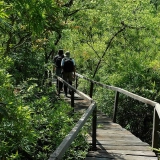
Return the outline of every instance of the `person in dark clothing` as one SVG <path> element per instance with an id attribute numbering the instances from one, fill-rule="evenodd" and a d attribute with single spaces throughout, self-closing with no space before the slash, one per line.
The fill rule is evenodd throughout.
<path id="1" fill-rule="evenodd" d="M 61 62 L 64 57 L 64 53 L 63 49 L 59 49 L 58 53 L 54 58 L 55 72 L 56 75 L 60 77 L 62 77 L 62 71 Z M 63 84 L 62 82 L 58 81 L 58 80 L 57 78 L 56 86 L 58 94 L 60 94 L 60 90 L 62 90 Z"/>
<path id="2" fill-rule="evenodd" d="M 70 58 L 70 53 L 68 50 L 65 54 L 65 56 L 62 60 L 61 65 L 63 70 L 63 74 L 62 75 L 64 80 L 70 84 L 71 86 L 72 84 L 72 82 L 75 78 L 75 63 L 74 59 Z M 64 85 L 64 91 L 66 97 L 67 95 L 67 87 L 68 86 Z M 69 93 L 71 94 L 70 90 Z"/>

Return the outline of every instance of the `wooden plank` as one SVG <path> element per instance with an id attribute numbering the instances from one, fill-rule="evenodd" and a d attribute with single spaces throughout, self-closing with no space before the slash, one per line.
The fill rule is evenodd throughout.
<path id="1" fill-rule="evenodd" d="M 116 128 L 114 129 L 118 129 L 123 131 L 124 129 L 120 126 L 116 124 L 110 123 L 102 123 L 104 124 L 100 123 L 97 122 L 98 129 L 99 128 L 103 128 L 105 130 L 106 129 L 107 130 Z"/>
<path id="2" fill-rule="evenodd" d="M 99 131 L 99 129 L 103 129 L 103 130 L 108 132 L 112 130 L 112 131 L 116 133 L 117 132 L 124 132 L 125 134 L 126 131 L 121 128 L 119 128 L 115 126 L 109 126 L 105 125 L 103 126 L 97 126 L 97 130 Z M 126 134 L 127 134 L 128 133 L 126 133 Z"/>
<path id="3" fill-rule="evenodd" d="M 120 146 L 114 145 L 116 146 L 111 145 L 103 144 L 103 150 L 125 150 L 140 151 L 151 151 L 151 148 L 148 146 L 149 147 L 145 146 L 130 146 L 132 145 L 128 146 Z M 102 146 L 98 146 L 96 147 L 100 147 Z"/>
<path id="4" fill-rule="evenodd" d="M 135 156 L 125 155 L 127 156 L 123 155 L 114 155 L 114 157 L 86 157 L 85 160 L 158 160 L 157 157 L 153 157 L 139 156 Z"/>
<path id="5" fill-rule="evenodd" d="M 134 151 L 118 150 L 113 150 L 109 151 L 99 151 L 95 152 L 91 151 L 86 155 L 86 160 L 90 160 L 94 159 L 97 160 L 104 159 L 121 160 L 119 159 L 126 160 L 146 160 L 144 159 L 151 160 L 157 160 L 157 158 L 154 153 L 147 151 Z"/>
<path id="6" fill-rule="evenodd" d="M 131 141 L 127 140 L 129 141 L 123 140 L 121 140 L 117 141 L 119 140 L 114 141 L 110 140 L 106 141 L 107 140 L 99 140 L 95 143 L 98 145 L 103 145 L 108 144 L 106 145 L 111 145 L 116 146 L 114 145 L 121 146 L 150 146 L 148 144 L 140 141 Z M 91 139 L 90 141 L 87 141 L 91 143 Z"/>
<path id="7" fill-rule="evenodd" d="M 91 159 L 91 157 L 102 158 L 109 158 L 113 159 L 113 156 L 115 160 L 116 157 L 121 157 L 122 159 L 122 157 L 126 159 L 128 158 L 132 159 L 130 158 L 136 159 L 134 158 L 139 158 L 139 160 L 146 158 L 150 158 L 148 159 L 155 158 L 153 159 L 157 158 L 156 159 L 158 158 L 153 155 L 146 155 L 146 152 L 144 156 L 144 154 L 139 155 L 133 154 L 134 155 L 129 155 L 118 153 L 99 153 L 101 154 L 94 153 L 90 153 L 86 155 L 88 156 L 86 157 L 90 157 Z"/>
<path id="8" fill-rule="evenodd" d="M 105 118 L 105 115 L 101 116 L 99 112 L 98 118 L 97 129 L 97 142 L 96 140 L 97 148 L 98 150 L 95 152 L 91 151 L 90 150 L 86 156 L 86 160 L 114 160 L 142 160 L 157 160 L 157 158 L 154 152 L 152 152 L 151 148 L 147 143 L 143 142 L 137 137 L 127 130 L 123 128 L 118 124 L 111 122 L 109 118 Z M 91 139 L 92 141 L 90 134 L 89 136 L 88 134 L 87 141 L 91 143 Z"/>
<path id="9" fill-rule="evenodd" d="M 91 157 L 86 157 L 85 160 L 111 160 L 112 159 L 113 160 L 113 158 L 103 158 Z M 114 158 L 114 160 L 115 160 L 115 159 Z"/>
<path id="10" fill-rule="evenodd" d="M 116 130 L 116 133 L 115 130 L 104 130 L 100 128 L 100 130 L 98 127 L 97 131 L 98 131 L 97 135 L 100 134 L 108 134 L 106 135 L 111 134 L 123 134 L 132 135 L 130 134 L 132 133 L 127 130 Z M 100 132 L 100 133 L 99 134 L 99 132 Z"/>
<path id="11" fill-rule="evenodd" d="M 102 121 L 104 122 L 99 121 L 99 118 L 97 121 L 97 124 L 101 124 L 106 125 L 104 124 L 111 125 L 118 126 L 116 127 L 122 128 L 119 124 L 107 121 L 108 120 Z"/>
<path id="12" fill-rule="evenodd" d="M 118 137 L 111 136 L 113 137 L 109 136 L 106 135 L 105 137 L 101 137 L 99 136 L 97 137 L 98 141 L 102 140 L 106 141 L 111 140 L 115 140 L 113 141 L 118 140 L 122 140 L 123 137 L 123 140 L 127 141 L 129 138 L 131 142 L 132 139 L 132 141 L 136 141 L 137 139 L 137 138 L 130 136 L 122 136 L 120 137 L 116 136 Z M 86 138 L 89 140 L 91 140 L 91 137 Z"/>
<path id="13" fill-rule="evenodd" d="M 93 155 L 96 154 L 94 155 L 112 154 L 112 153 L 115 154 L 130 155 L 134 155 L 143 156 L 141 155 L 145 156 L 148 156 L 155 157 L 155 156 L 154 152 L 146 151 L 138 151 L 124 150 L 107 150 L 109 151 L 103 150 L 97 150 L 99 151 L 94 152 L 96 151 L 92 152 L 94 151 L 89 151 L 87 155 L 87 156 L 91 156 L 93 153 Z"/>

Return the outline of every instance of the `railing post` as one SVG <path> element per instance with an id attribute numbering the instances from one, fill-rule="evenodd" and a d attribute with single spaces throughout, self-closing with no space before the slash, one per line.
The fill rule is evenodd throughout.
<path id="1" fill-rule="evenodd" d="M 95 151 L 97 150 L 96 145 L 96 138 L 97 124 L 97 107 L 96 105 L 94 111 L 93 109 L 92 118 L 92 150 Z M 90 96 L 92 99 L 93 91 L 93 82 L 91 82 L 90 89 Z"/>
<path id="2" fill-rule="evenodd" d="M 93 82 L 91 82 L 90 87 L 90 96 L 92 99 L 93 91 L 93 84 L 94 86 Z"/>
<path id="3" fill-rule="evenodd" d="M 116 121 L 117 109 L 118 105 L 119 93 L 117 90 L 115 96 L 114 107 L 113 118 L 113 122 L 116 123 Z"/>
<path id="4" fill-rule="evenodd" d="M 154 108 L 153 122 L 153 126 L 152 139 L 152 148 L 158 148 L 158 142 L 159 136 L 158 138 L 159 124 L 159 119 L 156 109 Z"/>
<path id="5" fill-rule="evenodd" d="M 96 137 L 97 123 L 97 107 L 96 105 L 94 111 L 93 109 L 92 118 L 92 150 L 95 151 L 97 150 L 96 145 Z"/>
<path id="6" fill-rule="evenodd" d="M 77 89 L 78 85 L 78 77 L 76 76 L 75 88 Z"/>
<path id="7" fill-rule="evenodd" d="M 74 92 L 75 91 L 71 90 L 71 106 L 73 109 L 73 113 L 74 111 Z"/>
<path id="8" fill-rule="evenodd" d="M 57 89 L 57 93 L 59 96 L 60 92 L 60 82 L 58 78 L 57 79 L 57 86 L 58 84 Z"/>

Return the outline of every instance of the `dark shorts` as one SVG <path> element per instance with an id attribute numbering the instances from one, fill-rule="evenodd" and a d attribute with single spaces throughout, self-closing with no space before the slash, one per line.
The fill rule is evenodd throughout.
<path id="1" fill-rule="evenodd" d="M 63 75 L 63 79 L 66 81 L 73 81 L 74 80 L 73 77 L 73 73 L 71 72 L 64 72 Z"/>
<path id="2" fill-rule="evenodd" d="M 60 77 L 62 77 L 62 72 L 61 74 L 62 69 L 60 68 L 56 68 L 56 75 Z"/>

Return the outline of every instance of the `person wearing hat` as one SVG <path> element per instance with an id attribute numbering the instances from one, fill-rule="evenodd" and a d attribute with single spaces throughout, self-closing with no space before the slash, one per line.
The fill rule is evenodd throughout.
<path id="1" fill-rule="evenodd" d="M 74 59 L 70 58 L 70 52 L 68 51 L 66 51 L 65 56 L 62 60 L 61 64 L 62 68 L 62 71 L 63 79 L 71 85 L 72 85 L 73 78 L 74 80 L 75 78 L 75 63 Z M 64 91 L 66 97 L 67 95 L 67 87 L 68 86 L 64 85 Z M 71 93 L 70 90 L 69 93 Z"/>
<path id="2" fill-rule="evenodd" d="M 55 72 L 56 75 L 60 77 L 62 77 L 62 71 L 61 62 L 64 57 L 64 53 L 63 49 L 59 49 L 58 52 L 58 53 L 54 58 Z M 59 95 L 60 94 L 60 90 L 62 90 L 63 84 L 60 80 L 59 82 L 57 78 L 56 86 L 58 94 Z"/>

